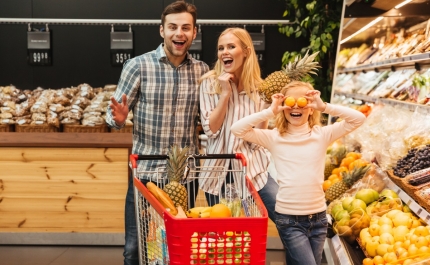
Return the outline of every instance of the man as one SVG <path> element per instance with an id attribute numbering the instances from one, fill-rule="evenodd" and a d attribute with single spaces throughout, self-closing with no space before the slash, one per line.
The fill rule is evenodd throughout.
<path id="1" fill-rule="evenodd" d="M 198 139 L 196 133 L 196 126 L 198 121 L 199 103 L 199 95 L 198 80 L 209 68 L 204 62 L 193 59 L 188 51 L 197 33 L 196 24 L 196 6 L 182 1 L 176 1 L 165 8 L 161 17 L 160 34 L 164 41 L 157 49 L 131 59 L 124 65 L 119 82 L 108 109 L 106 120 L 109 126 L 118 129 L 124 126 L 129 110 L 133 110 L 133 154 L 154 155 L 167 154 L 168 149 L 174 144 L 190 147 L 190 152 L 198 153 Z M 124 265 L 138 264 L 139 260 L 133 186 L 132 178 L 129 178 L 125 209 L 125 232 Z M 166 160 L 141 160 L 138 164 L 138 171 L 153 171 L 165 165 Z M 148 176 L 141 176 L 144 184 L 149 181 Z M 190 188 L 195 191 L 196 186 Z M 146 264 L 147 260 L 142 263 Z"/>

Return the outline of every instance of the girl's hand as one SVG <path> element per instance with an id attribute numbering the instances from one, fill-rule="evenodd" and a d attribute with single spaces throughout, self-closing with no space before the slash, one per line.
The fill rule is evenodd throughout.
<path id="1" fill-rule="evenodd" d="M 272 103 L 270 107 L 275 115 L 276 115 L 286 109 L 291 109 L 291 107 L 285 105 L 284 107 L 283 103 L 286 97 L 281 93 L 277 93 L 273 95 L 272 94 L 271 100 L 272 98 Z"/>
<path id="2" fill-rule="evenodd" d="M 305 98 L 307 99 L 308 103 L 304 108 L 312 108 L 318 111 L 324 112 L 322 111 L 324 111 L 326 107 L 326 103 L 324 103 L 320 97 L 321 92 L 317 90 L 310 90 L 306 92 Z"/>
<path id="3" fill-rule="evenodd" d="M 234 79 L 234 75 L 230 73 L 223 72 L 218 78 L 219 83 L 221 87 L 221 95 L 229 98 L 232 92 L 232 88 L 231 83 Z"/>

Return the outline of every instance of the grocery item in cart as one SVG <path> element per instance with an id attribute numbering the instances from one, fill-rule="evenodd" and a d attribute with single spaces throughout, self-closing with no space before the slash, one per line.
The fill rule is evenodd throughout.
<path id="1" fill-rule="evenodd" d="M 220 200 L 220 203 L 225 205 L 230 209 L 232 218 L 233 217 L 238 217 L 241 215 L 242 203 L 242 202 L 236 189 L 234 185 L 235 184 L 230 183 L 225 185 L 225 191 Z"/>

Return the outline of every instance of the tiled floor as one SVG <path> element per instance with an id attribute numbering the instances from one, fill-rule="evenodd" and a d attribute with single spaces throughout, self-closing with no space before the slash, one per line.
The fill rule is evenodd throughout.
<path id="1" fill-rule="evenodd" d="M 119 265 L 123 264 L 123 258 L 122 254 L 123 250 L 123 246 L 21 246 L 23 245 L 13 246 L 0 245 L 0 265 Z"/>

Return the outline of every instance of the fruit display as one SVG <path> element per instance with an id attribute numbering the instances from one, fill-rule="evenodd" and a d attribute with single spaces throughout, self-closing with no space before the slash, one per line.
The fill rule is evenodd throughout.
<path id="1" fill-rule="evenodd" d="M 407 154 L 407 155 L 398 160 L 393 170 L 394 174 L 399 177 L 403 178 L 410 174 L 426 168 L 430 167 L 430 158 L 429 160 L 430 152 L 430 144 L 428 144 L 423 147 L 410 149 Z"/>
<path id="2" fill-rule="evenodd" d="M 366 165 L 361 165 L 357 167 L 354 167 L 352 170 L 341 172 L 342 178 L 341 180 L 336 182 L 329 187 L 325 192 L 325 197 L 328 202 L 330 202 L 338 198 L 343 194 L 349 189 L 353 186 L 352 185 L 360 179 L 364 177 L 365 174 L 370 167 L 368 164 L 364 164 Z"/>
<path id="3" fill-rule="evenodd" d="M 185 170 L 187 166 L 187 161 L 189 149 L 188 147 L 181 148 L 181 147 L 177 145 L 172 145 L 168 153 L 168 157 L 166 165 L 167 173 L 167 178 L 169 181 L 164 187 L 163 189 L 169 196 L 172 200 L 176 206 L 181 206 L 184 211 L 188 210 L 188 195 L 187 190 L 180 182 L 184 175 Z"/>
<path id="4" fill-rule="evenodd" d="M 300 80 L 304 77 L 310 74 L 316 74 L 317 67 L 319 69 L 318 62 L 313 61 L 318 54 L 318 52 L 308 55 L 308 51 L 302 59 L 301 56 L 297 56 L 294 61 L 287 64 L 284 69 L 272 73 L 267 77 L 266 77 L 262 83 L 258 88 L 258 91 L 262 99 L 268 103 L 271 103 L 271 96 L 274 94 L 279 93 L 284 86 L 291 82 L 296 80 Z"/>

